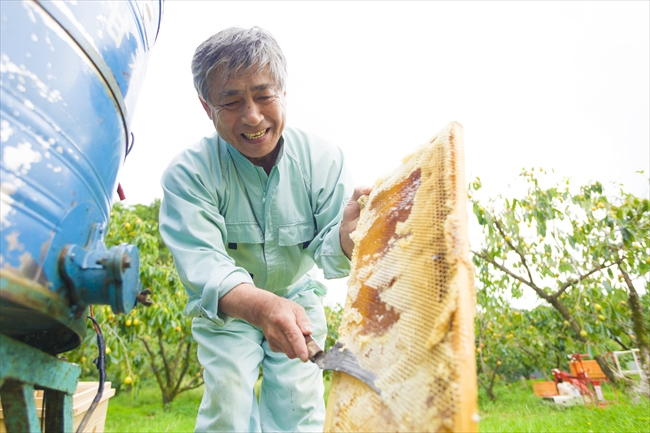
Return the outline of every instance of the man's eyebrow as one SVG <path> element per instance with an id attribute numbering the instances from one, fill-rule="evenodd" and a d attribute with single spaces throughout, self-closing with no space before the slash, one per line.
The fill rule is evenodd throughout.
<path id="1" fill-rule="evenodd" d="M 250 89 L 254 91 L 265 90 L 269 88 L 272 87 L 271 84 L 262 84 L 255 86 Z"/>
<path id="2" fill-rule="evenodd" d="M 221 95 L 225 97 L 226 97 L 235 95 L 243 93 L 239 90 L 227 90 L 221 93 Z"/>
<path id="3" fill-rule="evenodd" d="M 227 97 L 237 95 L 242 93 L 242 90 L 233 89 L 231 90 L 226 90 L 220 94 L 224 97 Z M 252 91 L 256 91 L 265 90 L 269 88 L 274 87 L 270 84 L 266 83 L 264 84 L 256 85 L 251 88 Z"/>

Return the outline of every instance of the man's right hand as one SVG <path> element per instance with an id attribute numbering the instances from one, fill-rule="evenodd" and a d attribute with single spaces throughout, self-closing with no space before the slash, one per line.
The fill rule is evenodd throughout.
<path id="1" fill-rule="evenodd" d="M 258 288 L 250 284 L 245 283 L 237 286 L 221 298 L 219 302 L 219 310 L 230 317 L 242 319 L 262 329 L 271 349 L 275 352 L 284 352 L 290 359 L 299 358 L 304 362 L 308 361 L 309 356 L 304 336 L 311 334 L 312 330 L 310 321 L 303 307 L 294 302 Z"/>

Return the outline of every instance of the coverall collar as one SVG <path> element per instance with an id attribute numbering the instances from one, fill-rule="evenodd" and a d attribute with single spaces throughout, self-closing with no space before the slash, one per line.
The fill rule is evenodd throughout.
<path id="1" fill-rule="evenodd" d="M 233 146 L 225 140 L 220 136 L 218 138 L 228 144 L 227 148 L 231 156 L 237 163 L 242 164 L 249 164 L 254 167 L 254 164 Z M 274 166 L 278 165 L 284 153 L 284 136 L 281 136 L 277 146 L 279 146 L 279 149 Z"/>

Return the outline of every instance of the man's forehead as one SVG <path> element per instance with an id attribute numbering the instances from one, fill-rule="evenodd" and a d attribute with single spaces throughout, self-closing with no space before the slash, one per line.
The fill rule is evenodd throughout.
<path id="1" fill-rule="evenodd" d="M 224 84 L 226 77 L 224 72 L 219 70 L 215 71 L 212 90 L 215 96 L 229 96 L 239 94 L 248 88 L 253 91 L 259 91 L 269 89 L 275 89 L 277 86 L 270 73 L 268 66 L 260 69 L 252 68 L 248 71 L 242 74 L 240 70 L 233 73 Z"/>

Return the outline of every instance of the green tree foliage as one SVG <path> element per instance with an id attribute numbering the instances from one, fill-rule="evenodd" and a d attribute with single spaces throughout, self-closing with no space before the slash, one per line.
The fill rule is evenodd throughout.
<path id="1" fill-rule="evenodd" d="M 342 317 L 343 308 L 339 303 L 333 308 L 326 306 L 324 307 L 327 324 L 327 336 L 324 349 L 326 353 L 338 340 L 339 335 L 338 332 L 340 325 Z"/>
<path id="2" fill-rule="evenodd" d="M 610 380 L 615 382 L 619 379 L 604 357 L 605 352 L 640 348 L 643 368 L 650 373 L 650 358 L 648 350 L 648 303 L 650 260 L 650 202 L 621 190 L 614 196 L 606 194 L 603 185 L 597 182 L 574 189 L 568 179 L 549 187 L 542 187 L 533 170 L 523 170 L 513 189 L 527 192 L 516 198 L 501 195 L 482 202 L 478 197 L 482 185 L 478 178 L 469 187 L 473 210 L 483 232 L 484 242 L 472 250 L 478 280 L 477 349 L 481 351 L 479 359 L 479 376 L 484 387 L 490 388 L 491 379 L 499 369 L 512 374 L 537 368 L 566 368 L 566 354 L 571 353 L 592 353 Z M 537 301 L 537 307 L 531 310 L 513 310 L 510 306 L 513 300 L 521 298 L 525 292 Z M 645 296 L 640 296 L 636 289 L 645 285 Z"/>
<path id="3" fill-rule="evenodd" d="M 191 335 L 191 319 L 183 314 L 187 296 L 175 270 L 172 256 L 164 244 L 158 232 L 158 211 L 161 203 L 157 200 L 149 206 L 141 205 L 125 207 L 118 203 L 113 207 L 105 242 L 109 248 L 114 245 L 126 242 L 138 246 L 140 261 L 140 277 L 143 288 L 151 288 L 153 305 L 147 307 L 139 305 L 127 315 L 115 315 L 108 306 L 95 306 L 94 313 L 106 340 L 107 378 L 118 386 L 128 387 L 135 386 L 144 378 L 153 378 L 161 389 L 163 406 L 171 402 L 181 392 L 198 387 L 203 383 L 200 366 L 196 356 L 197 346 Z M 95 332 L 89 323 L 84 344 L 67 355 L 68 359 L 81 365 L 83 370 L 82 378 L 96 378 L 97 372 L 92 360 L 96 358 Z"/>
<path id="4" fill-rule="evenodd" d="M 338 330 L 341 323 L 343 308 L 339 303 L 333 308 L 327 306 L 324 307 L 327 325 L 327 335 L 324 350 L 326 352 L 337 342 L 339 337 Z M 331 370 L 324 370 L 324 377 L 331 378 L 332 372 Z"/>

